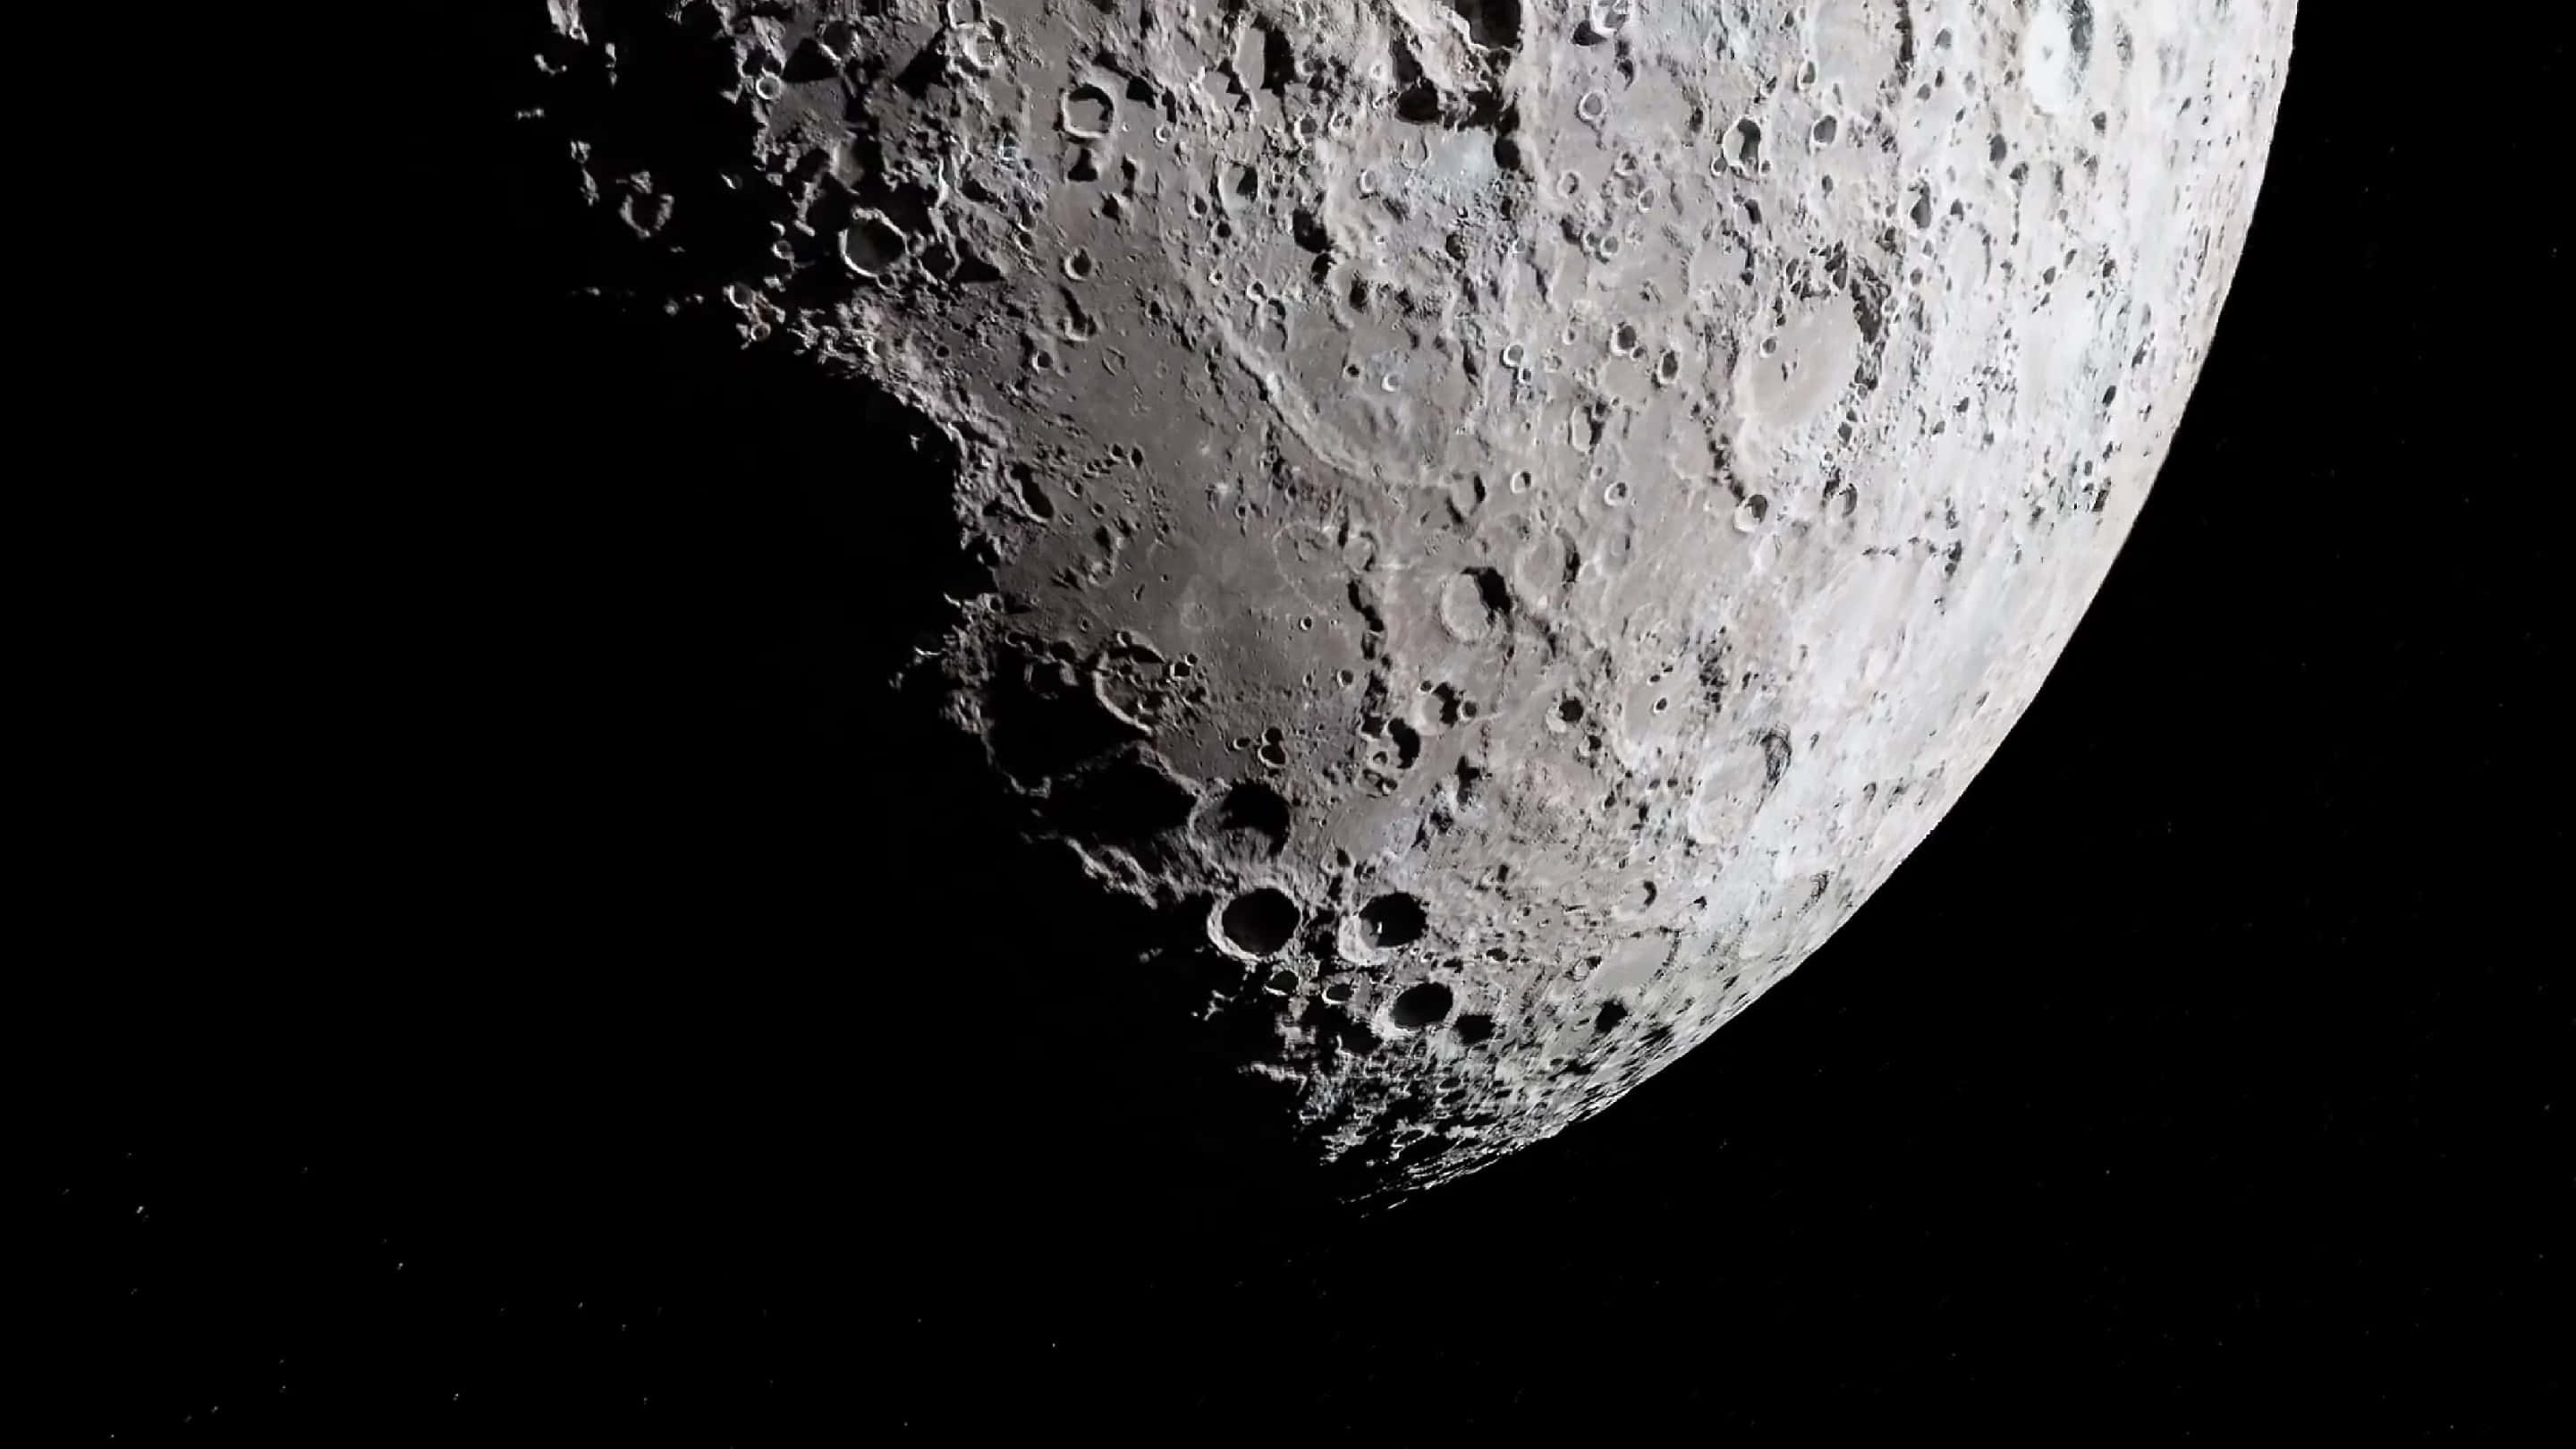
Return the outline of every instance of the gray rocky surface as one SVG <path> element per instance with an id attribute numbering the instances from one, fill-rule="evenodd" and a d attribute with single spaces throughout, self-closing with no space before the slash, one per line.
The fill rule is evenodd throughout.
<path id="1" fill-rule="evenodd" d="M 1711 1034 L 1816 949 L 1934 826 L 2039 689 L 2143 504 L 2213 332 L 2259 188 L 2290 46 L 2291 0 L 1820 0 L 1806 4 L 1381 0 L 1172 4 L 1103 0 L 677 4 L 552 0 L 544 104 L 528 116 L 623 251 L 613 284 L 657 309 L 729 318 L 737 339 L 847 387 L 849 416 L 742 417 L 742 428 L 849 429 L 848 489 L 939 538 L 955 581 L 915 619 L 887 685 L 973 748 L 983 789 L 1072 889 L 1118 905 L 1101 992 L 1136 1034 L 1247 1084 L 1210 1125 L 1340 1169 L 1354 1192 L 1404 1191 L 1456 1175 L 1582 1119 Z"/>

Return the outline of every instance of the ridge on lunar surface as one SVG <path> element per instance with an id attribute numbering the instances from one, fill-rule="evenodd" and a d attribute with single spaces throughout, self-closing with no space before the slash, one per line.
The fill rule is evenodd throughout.
<path id="1" fill-rule="evenodd" d="M 1371 0 L 550 3 L 542 109 L 581 198 L 620 244 L 614 288 L 674 314 L 726 316 L 743 346 L 791 358 L 846 389 L 858 431 L 846 487 L 939 536 L 946 573 L 893 684 L 972 747 L 985 790 L 1079 889 L 1127 911 L 1106 992 L 1133 1033 L 1238 1084 L 1208 1131 L 1325 1166 L 1355 1195 L 1399 1193 L 1459 1175 L 1595 1112 L 1718 1029 L 1815 950 L 1922 840 L 2034 697 L 2143 506 L 2215 327 L 2259 189 L 2291 43 L 2292 0 L 1810 0 L 1809 4 Z"/>

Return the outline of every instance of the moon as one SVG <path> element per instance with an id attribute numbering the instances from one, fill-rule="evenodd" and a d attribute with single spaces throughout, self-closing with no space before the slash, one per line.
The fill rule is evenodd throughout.
<path id="1" fill-rule="evenodd" d="M 2291 47 L 2292 0 L 1725 0 L 1248 0 L 1142 7 L 1088 0 L 646 5 L 553 0 L 542 69 L 566 180 L 617 241 L 620 286 L 662 311 L 725 317 L 742 346 L 787 355 L 845 385 L 862 432 L 841 487 L 868 490 L 896 448 L 935 460 L 936 494 L 902 499 L 969 568 L 891 680 L 975 749 L 985 790 L 1089 892 L 1133 902 L 1156 927 L 1120 942 L 1135 989 L 1134 1032 L 1212 1052 L 1248 1084 L 1243 1135 L 1284 1142 L 1353 1197 L 1386 1199 L 1452 1179 L 1595 1113 L 1734 1019 L 1818 948 L 1924 839 L 2033 700 L 2140 513 L 2212 339 L 2259 192 Z"/>

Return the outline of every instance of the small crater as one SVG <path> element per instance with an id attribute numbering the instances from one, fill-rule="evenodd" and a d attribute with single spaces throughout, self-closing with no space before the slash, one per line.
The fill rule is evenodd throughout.
<path id="1" fill-rule="evenodd" d="M 906 256 L 909 246 L 908 235 L 881 213 L 871 210 L 859 210 L 841 236 L 841 251 L 844 262 L 856 275 L 872 279 L 884 276 Z"/>
<path id="2" fill-rule="evenodd" d="M 1300 207 L 1291 213 L 1291 237 L 1301 249 L 1320 257 L 1329 255 L 1332 249 L 1330 234 L 1313 211 Z"/>
<path id="3" fill-rule="evenodd" d="M 1391 1008 L 1391 1019 L 1397 1027 L 1408 1030 L 1418 1030 L 1434 1025 L 1447 1018 L 1454 1004 L 1453 993 L 1448 986 L 1435 982 L 1425 982 L 1409 988 L 1397 996 Z"/>
<path id="4" fill-rule="evenodd" d="M 1443 681 L 1432 690 L 1430 700 L 1425 702 L 1431 717 L 1443 728 L 1455 725 L 1462 716 L 1462 704 L 1467 706 L 1464 714 L 1472 718 L 1472 704 L 1462 701 L 1454 685 Z M 1460 763 L 1462 769 L 1467 766 L 1463 759 Z"/>
<path id="5" fill-rule="evenodd" d="M 1410 769 L 1419 759 L 1421 747 L 1421 736 L 1411 725 L 1399 718 L 1387 722 L 1385 727 L 1386 735 L 1396 746 L 1398 752 L 1395 761 L 1397 769 Z"/>
<path id="6" fill-rule="evenodd" d="M 1749 117 L 1737 120 L 1733 132 L 1733 141 L 1728 160 L 1738 169 L 1751 172 L 1759 167 L 1761 159 L 1762 131 L 1758 123 Z"/>
<path id="7" fill-rule="evenodd" d="M 1418 941 L 1427 930 L 1427 913 L 1421 902 L 1409 893 L 1393 892 L 1375 898 L 1362 908 L 1358 917 L 1367 944 L 1382 949 L 1400 947 Z"/>
<path id="8" fill-rule="evenodd" d="M 1461 642 L 1474 642 L 1486 638 L 1507 622 L 1511 607 L 1510 592 L 1498 570 L 1480 567 L 1461 571 L 1445 585 L 1437 609 L 1444 628 Z"/>
<path id="9" fill-rule="evenodd" d="M 1491 1038 L 1495 1030 L 1495 1023 L 1490 1015 L 1472 1013 L 1458 1017 L 1454 1028 L 1460 1041 L 1470 1045 L 1481 1043 Z"/>
<path id="10" fill-rule="evenodd" d="M 1578 22 L 1575 37 L 1577 44 L 1596 45 L 1608 41 L 1625 28 L 1632 14 L 1631 0 L 1590 0 L 1585 14 Z"/>
<path id="11" fill-rule="evenodd" d="M 1219 925 L 1226 940 L 1240 950 L 1254 957 L 1268 957 L 1285 948 L 1293 938 L 1302 916 L 1297 906 L 1286 894 L 1274 888 L 1263 887 L 1235 897 L 1222 910 Z"/>
<path id="12" fill-rule="evenodd" d="M 1276 789 L 1261 781 L 1247 781 L 1231 787 L 1207 818 L 1209 831 L 1221 842 L 1267 857 L 1277 855 L 1285 846 L 1290 830 L 1291 810 L 1286 798 Z"/>
<path id="13" fill-rule="evenodd" d="M 1065 93 L 1060 103 L 1060 125 L 1066 135 L 1081 140 L 1102 140 L 1110 135 L 1115 113 L 1115 102 L 1101 86 L 1085 83 Z"/>
<path id="14" fill-rule="evenodd" d="M 1616 1029 L 1630 1014 L 1628 1008 L 1619 1002 L 1613 1001 L 1603 1005 L 1594 1020 L 1593 1027 L 1596 1035 L 1605 1035 Z"/>

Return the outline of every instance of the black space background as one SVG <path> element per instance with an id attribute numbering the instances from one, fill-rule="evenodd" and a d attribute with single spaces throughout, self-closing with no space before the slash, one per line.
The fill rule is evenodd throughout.
<path id="1" fill-rule="evenodd" d="M 459 83 L 457 128 L 418 127 L 408 247 L 365 250 L 366 292 L 293 298 L 309 468 L 273 489 L 223 473 L 86 605 L 126 633 L 55 700 L 83 747 L 46 767 L 77 803 L 21 880 L 49 925 L 21 971 L 10 1041 L 32 1084 L 16 1105 L 38 1270 L 36 1379 L 64 1416 L 34 1442 L 806 1444 L 1038 1431 L 1433 1443 L 1567 1425 L 1597 1435 L 1957 1428 L 2014 1438 L 2233 1438 L 2275 1424 L 2362 1438 L 2507 1437 L 2567 1426 L 2571 1005 L 2564 950 L 2565 732 L 2545 701 L 2562 682 L 2566 265 L 2550 205 L 2565 168 L 2540 106 L 2567 81 L 2561 39 L 2480 52 L 2495 110 L 2429 109 L 2388 77 L 2424 72 L 2417 29 L 2310 0 L 2259 217 L 2201 385 L 2142 522 L 2046 691 L 1942 827 L 1830 946 L 1707 1046 L 1578 1130 L 1388 1216 L 1358 1222 L 1213 1198 L 1058 1068 L 1122 1058 L 1117 1026 L 1086 1015 L 1084 936 L 881 729 L 849 656 L 885 646 L 878 605 L 917 562 L 864 495 L 888 446 L 814 390 L 553 300 L 549 212 L 514 201 L 493 88 Z M 273 412 L 195 440 L 225 457 Z"/>

